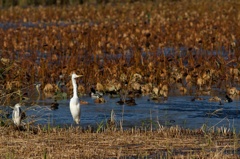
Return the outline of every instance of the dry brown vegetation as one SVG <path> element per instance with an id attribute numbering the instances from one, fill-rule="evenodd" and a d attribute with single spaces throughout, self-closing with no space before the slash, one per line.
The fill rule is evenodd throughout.
<path id="1" fill-rule="evenodd" d="M 184 130 L 177 127 L 173 127 L 168 129 L 162 128 L 156 131 L 143 131 L 136 129 L 123 131 L 111 131 L 107 130 L 100 133 L 92 133 L 87 131 L 83 132 L 78 128 L 71 128 L 65 129 L 55 128 L 43 131 L 39 129 L 37 135 L 30 131 L 25 132 L 16 130 L 12 128 L 0 127 L 0 144 L 2 145 L 0 149 L 1 158 L 225 158 L 238 158 L 239 147 L 239 136 L 229 133 L 221 133 L 217 134 L 211 133 L 204 133 L 200 130 Z"/>
<path id="2" fill-rule="evenodd" d="M 1 65 L 1 81 L 2 93 L 11 92 L 38 82 L 42 83 L 42 90 L 48 84 L 47 91 L 59 91 L 56 83 L 61 80 L 69 88 L 69 73 L 74 70 L 84 75 L 81 87 L 83 92 L 88 92 L 91 85 L 101 84 L 105 90 L 111 85 L 121 90 L 121 81 L 128 81 L 131 89 L 140 89 L 148 95 L 155 88 L 157 94 L 165 96 L 169 94 L 159 91 L 165 86 L 165 91 L 178 90 L 184 94 L 195 88 L 202 91 L 210 91 L 213 86 L 225 90 L 233 86 L 238 86 L 239 80 L 239 47 L 238 43 L 239 35 L 239 21 L 240 15 L 238 10 L 239 2 L 235 1 L 188 1 L 182 1 L 119 3 L 108 3 L 104 5 L 90 4 L 71 6 L 31 7 L 25 8 L 15 7 L 0 10 L 0 20 L 2 26 L 0 30 Z M 133 80 L 135 74 L 140 75 L 141 81 Z"/>

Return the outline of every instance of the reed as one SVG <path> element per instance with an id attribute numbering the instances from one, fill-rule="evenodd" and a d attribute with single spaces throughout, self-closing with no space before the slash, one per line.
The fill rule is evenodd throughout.
<path id="1" fill-rule="evenodd" d="M 134 129 L 121 131 L 116 131 L 86 132 L 82 132 L 82 130 L 77 127 L 50 129 L 47 133 L 40 128 L 37 134 L 34 134 L 29 131 L 21 131 L 11 130 L 11 127 L 1 127 L 1 143 L 7 142 L 11 142 L 0 150 L 2 156 L 16 156 L 20 157 L 24 156 L 45 157 L 43 156 L 60 157 L 64 154 L 63 149 L 68 152 L 65 157 L 69 157 L 74 153 L 76 157 L 90 158 L 98 156 L 107 158 L 112 157 L 124 157 L 128 156 L 137 157 L 154 157 L 161 156 L 174 158 L 185 157 L 218 157 L 227 158 L 231 156 L 231 158 L 237 158 L 237 151 L 234 155 L 227 152 L 236 151 L 238 146 L 237 142 L 239 139 L 239 134 L 232 138 L 226 134 L 216 134 L 211 132 L 204 134 L 198 130 L 188 130 L 177 127 L 162 127 L 157 131 L 143 131 L 138 129 Z M 13 149 L 24 146 L 18 151 L 12 151 Z M 81 153 L 77 153 L 80 147 L 81 149 Z"/>
<path id="2" fill-rule="evenodd" d="M 199 20 L 194 30 L 192 21 L 189 15 L 184 15 L 181 11 L 177 12 L 182 16 L 177 19 L 171 19 L 174 23 L 172 28 L 166 18 L 177 15 L 164 12 L 165 18 L 156 11 L 161 10 L 162 6 L 154 6 L 154 3 L 147 2 L 147 6 L 142 3 L 123 6 L 116 4 L 116 8 L 113 9 L 108 6 L 103 11 L 103 6 L 99 5 L 98 11 L 102 13 L 107 12 L 112 16 L 107 17 L 112 21 L 106 21 L 105 17 L 101 16 L 93 18 L 91 14 L 96 8 L 88 6 L 72 6 L 72 12 L 66 8 L 54 7 L 56 12 L 51 12 L 51 7 L 40 8 L 14 8 L 14 16 L 10 19 L 7 14 L 8 9 L 1 11 L 3 16 L 1 20 L 15 22 L 19 20 L 33 23 L 36 27 L 20 27 L 15 30 L 11 29 L 7 29 L 5 34 L 2 32 L 4 38 L 3 47 L 3 55 L 10 58 L 10 68 L 6 67 L 8 75 L 5 79 L 9 81 L 12 77 L 9 75 L 15 68 L 27 68 L 19 71 L 16 81 L 13 81 L 9 84 L 14 84 L 20 87 L 29 81 L 33 82 L 40 81 L 44 86 L 49 79 L 53 83 L 58 80 L 58 74 L 68 73 L 72 70 L 78 69 L 75 67 L 81 60 L 81 66 L 86 68 L 80 72 L 87 72 L 91 71 L 89 76 L 85 78 L 86 81 L 103 79 L 110 74 L 109 78 L 116 78 L 118 73 L 111 72 L 122 67 L 120 62 L 117 66 L 115 60 L 110 60 L 106 57 L 110 55 L 115 57 L 116 51 L 120 53 L 125 61 L 122 65 L 134 65 L 136 69 L 129 70 L 130 74 L 134 74 L 138 70 L 142 70 L 141 74 L 156 79 L 157 83 L 161 82 L 158 77 L 151 77 L 155 75 L 151 67 L 147 68 L 144 64 L 150 62 L 159 63 L 159 67 L 168 72 L 170 67 L 174 67 L 181 68 L 181 73 L 190 75 L 198 70 L 201 75 L 202 68 L 189 71 L 198 65 L 210 67 L 209 65 L 205 65 L 206 59 L 210 59 L 214 62 L 214 55 L 210 54 L 203 55 L 204 53 L 216 51 L 220 47 L 214 47 L 210 50 L 207 46 L 216 43 L 216 39 L 208 41 L 208 37 L 200 37 L 203 35 L 195 35 L 198 31 L 203 29 L 207 34 L 220 34 L 216 29 L 219 28 L 226 28 L 224 32 L 229 32 L 229 25 L 225 25 L 224 21 L 235 21 L 227 17 L 222 17 L 223 24 L 213 23 L 210 19 L 211 25 L 219 26 L 209 31 L 201 25 L 205 24 L 200 14 L 192 17 Z M 135 7 L 135 15 L 140 13 L 139 7 L 142 7 L 143 15 L 146 13 L 147 21 L 141 16 L 131 23 L 122 18 L 129 7 Z M 219 55 L 217 65 L 210 68 L 214 71 L 219 71 L 219 76 L 223 76 L 228 67 L 222 67 L 227 63 Z M 82 23 L 80 26 L 78 19 L 71 18 L 72 24 L 67 20 L 70 17 L 75 17 L 73 10 L 80 15 L 87 15 L 81 19 Z M 47 26 L 51 22 L 57 23 L 60 19 L 67 24 L 65 27 Z M 205 7 L 203 2 L 199 3 L 203 5 L 196 11 L 211 14 L 213 13 Z M 99 71 L 100 59 L 105 61 L 102 67 L 107 68 L 100 77 Z M 227 37 L 223 35 L 219 35 L 220 40 L 226 38 L 234 42 L 235 36 Z M 86 64 L 91 62 L 93 56 L 94 65 L 89 67 L 94 69 L 87 70 L 87 69 Z M 195 32 L 193 35 L 189 36 L 190 40 L 180 41 L 191 32 Z M 184 8 L 180 2 L 175 2 L 173 6 L 178 11 L 177 6 Z M 110 14 L 115 10 L 124 10 L 123 14 Z M 181 52 L 178 44 L 187 49 L 186 54 Z M 179 32 L 176 28 L 182 25 L 187 29 Z M 22 61 L 19 63 L 12 63 L 15 59 L 13 55 L 17 55 L 17 60 Z M 162 5 L 167 8 L 172 5 L 169 1 Z M 194 8 L 196 3 L 188 3 L 189 8 Z M 25 20 L 18 16 L 21 12 L 25 15 Z M 218 5 L 226 7 L 231 7 L 223 2 Z M 100 24 L 89 25 L 89 21 L 96 22 Z M 188 14 L 194 14 L 192 9 L 188 9 Z M 162 28 L 166 29 L 165 33 L 161 30 L 161 24 L 165 24 Z M 67 73 L 56 68 L 60 67 L 62 70 L 66 67 Z M 119 22 L 113 20 L 114 16 L 119 18 Z M 35 12 L 34 17 L 29 16 L 31 12 Z M 46 13 L 50 13 L 48 18 L 40 15 L 46 15 Z M 29 61 L 24 59 L 25 55 L 29 57 Z M 134 18 L 134 14 L 130 14 L 130 19 Z M 62 14 L 62 9 L 69 14 Z M 162 49 L 161 54 L 157 54 L 159 49 Z M 40 67 L 35 64 L 40 60 Z M 118 23 L 122 24 L 117 27 L 114 25 Z M 192 43 L 189 41 L 196 41 L 197 38 L 197 43 Z M 107 30 L 114 30 L 113 34 Z M 238 51 L 234 51 L 236 58 Z M 59 65 L 52 68 L 52 64 Z M 158 20 L 165 22 L 159 24 Z M 190 68 L 185 67 L 186 62 Z M 220 8 L 215 8 L 217 13 Z M 107 70 L 112 70 L 108 75 Z M 191 83 L 196 83 L 195 78 Z M 39 23 L 36 23 L 36 19 L 39 19 Z M 174 59 L 178 62 L 170 61 Z M 222 66 L 220 71 L 218 66 Z M 154 71 L 159 71 L 162 69 L 157 69 Z M 37 76 L 34 72 L 39 72 Z M 92 78 L 94 74 L 97 78 Z M 235 75 L 234 79 L 239 79 Z M 226 46 L 229 44 L 221 43 Z M 85 56 L 84 60 L 80 57 Z M 150 15 L 159 15 L 157 16 L 148 16 Z M 144 52 L 146 56 L 142 57 Z M 30 64 L 31 67 L 25 67 Z M 90 83 L 96 83 L 95 80 Z M 212 86 L 211 80 L 209 85 Z M 75 33 L 71 33 L 74 29 Z M 13 35 L 17 37 L 13 39 Z M 175 39 L 172 35 L 176 35 Z M 169 51 L 165 51 L 168 47 Z M 128 55 L 132 53 L 132 57 Z M 182 19 L 185 16 L 185 21 Z M 187 25 L 189 21 L 190 26 Z"/>

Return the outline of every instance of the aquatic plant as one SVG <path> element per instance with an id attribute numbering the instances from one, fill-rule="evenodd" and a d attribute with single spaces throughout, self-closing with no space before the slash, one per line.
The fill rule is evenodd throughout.
<path id="1" fill-rule="evenodd" d="M 82 74 L 86 74 L 82 82 L 86 90 L 80 89 L 81 94 L 89 90 L 90 85 L 102 84 L 102 90 L 109 88 L 107 81 L 121 81 L 128 82 L 131 89 L 138 89 L 149 82 L 156 88 L 167 84 L 168 89 L 160 91 L 163 96 L 168 97 L 169 86 L 172 91 L 178 90 L 184 93 L 195 90 L 203 94 L 210 92 L 212 87 L 216 86 L 222 89 L 228 89 L 227 83 L 237 84 L 239 75 L 237 62 L 239 57 L 236 45 L 237 30 L 230 30 L 236 19 L 232 15 L 236 14 L 232 7 L 236 2 L 227 3 L 222 2 L 217 5 L 208 1 L 193 2 L 185 3 L 168 1 L 164 3 L 160 1 L 158 6 L 155 2 L 135 3 L 127 3 L 123 5 L 117 2 L 113 8 L 110 4 L 95 7 L 91 4 L 71 6 L 63 8 L 55 6 L 49 7 L 31 7 L 25 8 L 15 7 L 11 17 L 9 17 L 10 8 L 1 10 L 1 21 L 7 26 L 1 29 L 0 33 L 3 38 L 1 45 L 1 53 L 2 77 L 6 82 L 1 83 L 10 91 L 16 88 L 22 88 L 30 83 L 40 82 L 43 90 L 50 90 L 50 86 L 57 89 L 56 84 L 61 79 L 62 83 L 68 83 L 68 76 L 73 69 Z M 110 86 L 118 90 L 122 87 L 114 82 L 110 82 Z M 134 75 L 142 76 L 140 81 L 134 81 Z M 8 26 L 7 23 L 20 24 L 16 27 Z M 228 59 L 224 58 L 227 52 L 231 53 Z M 93 16 L 96 11 L 100 12 L 98 16 Z M 205 6 L 213 6 L 213 11 Z M 168 8 L 173 8 L 175 12 L 170 12 Z M 15 70 L 15 78 L 10 74 Z M 226 11 L 225 14 L 221 14 L 224 7 Z M 126 17 L 136 20 L 129 21 Z M 102 15 L 109 15 L 108 18 Z M 132 8 L 130 13 L 128 8 Z M 70 90 L 70 85 L 66 85 Z M 220 78 L 221 82 L 216 79 Z"/>

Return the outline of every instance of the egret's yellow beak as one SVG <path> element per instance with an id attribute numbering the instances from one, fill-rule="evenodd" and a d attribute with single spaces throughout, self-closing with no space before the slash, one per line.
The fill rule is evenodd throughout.
<path id="1" fill-rule="evenodd" d="M 76 78 L 84 76 L 82 75 L 77 75 Z"/>

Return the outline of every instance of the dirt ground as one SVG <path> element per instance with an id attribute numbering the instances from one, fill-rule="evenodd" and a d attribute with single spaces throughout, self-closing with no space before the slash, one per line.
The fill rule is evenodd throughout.
<path id="1" fill-rule="evenodd" d="M 145 131 L 137 129 L 118 131 L 107 130 L 99 133 L 93 132 L 83 131 L 78 128 L 70 128 L 66 129 L 60 128 L 52 128 L 49 130 L 38 129 L 37 131 L 22 131 L 9 127 L 0 127 L 0 158 L 82 158 L 221 158 L 239 158 L 239 154 L 240 150 L 239 145 L 240 141 L 239 136 L 231 134 L 221 134 L 205 133 L 200 130 L 185 130 L 177 127 L 171 128 L 164 128 L 154 131 Z"/>

